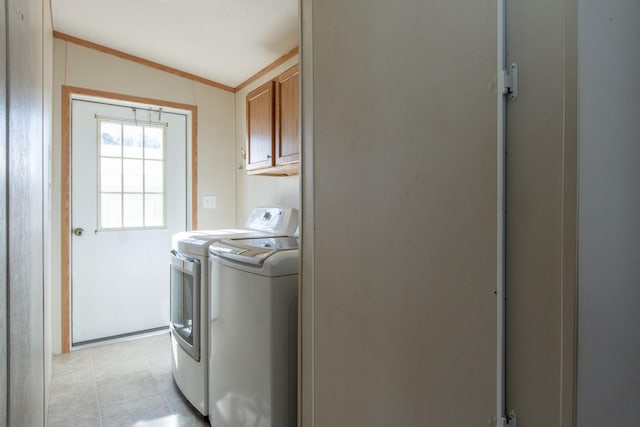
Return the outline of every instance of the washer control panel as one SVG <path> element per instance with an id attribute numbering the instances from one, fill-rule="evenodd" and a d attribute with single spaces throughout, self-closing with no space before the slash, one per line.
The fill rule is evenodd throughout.
<path id="1" fill-rule="evenodd" d="M 277 234 L 291 235 L 296 231 L 298 224 L 298 212 L 296 208 L 280 207 L 257 207 L 252 213 L 248 219 L 246 225 L 247 229 Z"/>

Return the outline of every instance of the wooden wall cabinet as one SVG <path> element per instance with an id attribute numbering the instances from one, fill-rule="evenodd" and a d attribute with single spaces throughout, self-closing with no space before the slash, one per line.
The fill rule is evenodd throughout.
<path id="1" fill-rule="evenodd" d="M 296 175 L 299 170 L 299 147 L 300 143 L 299 128 L 299 66 L 295 65 L 272 80 L 251 91 L 247 96 L 247 170 L 248 174 L 277 175 Z"/>
<path id="2" fill-rule="evenodd" d="M 267 168 L 274 165 L 273 159 L 275 139 L 275 111 L 274 107 L 275 95 L 275 81 L 270 81 L 250 92 L 247 96 L 247 171 L 252 171 L 258 169 Z"/>

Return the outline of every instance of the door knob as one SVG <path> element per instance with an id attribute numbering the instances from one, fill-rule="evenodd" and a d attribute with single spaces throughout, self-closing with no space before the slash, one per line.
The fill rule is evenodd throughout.
<path id="1" fill-rule="evenodd" d="M 73 231 L 73 233 L 74 235 L 79 237 L 83 235 L 84 231 L 84 229 L 82 228 L 75 228 Z"/>

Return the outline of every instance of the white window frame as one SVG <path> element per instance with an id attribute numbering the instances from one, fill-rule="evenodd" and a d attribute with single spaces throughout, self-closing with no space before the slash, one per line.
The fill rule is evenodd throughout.
<path id="1" fill-rule="evenodd" d="M 166 190 L 166 155 L 167 133 L 168 123 L 137 120 L 130 120 L 96 115 L 96 132 L 97 136 L 96 141 L 97 145 L 96 156 L 97 186 L 96 196 L 97 198 L 97 209 L 96 213 L 97 219 L 97 231 L 103 232 L 110 231 L 127 231 L 168 229 L 166 202 L 167 197 Z M 102 227 L 102 215 L 101 202 L 103 194 L 119 194 L 121 199 L 120 214 L 121 224 L 124 224 L 124 195 L 129 194 L 142 195 L 142 226 L 128 227 L 123 225 L 120 227 Z M 121 128 L 120 143 L 120 156 L 103 156 L 101 153 L 101 126 L 103 122 L 118 123 Z M 121 172 L 120 185 L 121 191 L 117 192 L 102 191 L 101 179 L 102 177 L 101 158 L 119 159 L 121 163 L 120 172 Z M 124 160 L 141 160 L 143 165 L 142 174 L 142 191 L 138 192 L 124 192 Z M 142 128 L 142 157 L 124 157 L 124 141 L 123 128 L 125 125 L 132 126 L 137 126 Z M 162 159 L 156 159 L 146 158 L 144 141 L 145 131 L 145 127 L 151 127 L 162 128 Z M 145 160 L 161 161 L 162 165 L 162 192 L 149 192 L 145 190 Z M 162 225 L 155 225 L 149 226 L 143 224 L 146 220 L 145 211 L 146 207 L 145 198 L 146 194 L 153 195 L 162 195 Z"/>

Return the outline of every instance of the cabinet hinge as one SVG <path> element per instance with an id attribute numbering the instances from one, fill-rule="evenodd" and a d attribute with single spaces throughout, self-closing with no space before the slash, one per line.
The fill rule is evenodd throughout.
<path id="1" fill-rule="evenodd" d="M 516 411 L 511 411 L 508 416 L 509 417 L 502 417 L 499 427 L 517 427 L 517 416 L 515 412 Z"/>
<path id="2" fill-rule="evenodd" d="M 503 70 L 500 74 L 500 83 L 501 91 L 503 95 L 510 95 L 511 100 L 515 100 L 518 95 L 518 67 L 516 63 L 512 63 L 508 70 Z"/>

